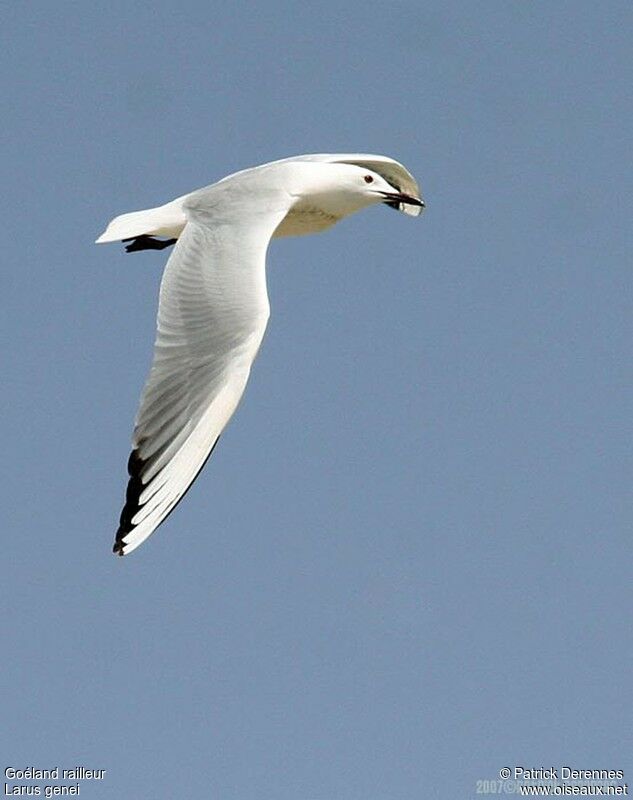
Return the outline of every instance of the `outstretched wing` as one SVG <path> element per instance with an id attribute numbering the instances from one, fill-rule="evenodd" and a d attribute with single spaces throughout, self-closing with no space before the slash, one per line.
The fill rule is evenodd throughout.
<path id="1" fill-rule="evenodd" d="M 177 505 L 199 473 L 240 400 L 267 324 L 269 309 L 265 279 L 265 256 L 270 237 L 287 210 L 281 207 L 255 217 L 236 208 L 212 213 L 204 202 L 196 204 L 195 198 L 186 210 L 188 221 L 168 262 L 161 285 L 154 359 L 143 393 L 135 425 L 126 500 L 113 550 L 123 556 L 138 547 Z"/>

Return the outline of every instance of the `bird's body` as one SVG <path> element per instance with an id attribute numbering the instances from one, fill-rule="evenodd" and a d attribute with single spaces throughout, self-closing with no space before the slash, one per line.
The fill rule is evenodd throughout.
<path id="1" fill-rule="evenodd" d="M 154 361 L 141 398 L 128 468 L 130 479 L 113 551 L 121 555 L 131 552 L 154 531 L 181 499 L 205 463 L 241 397 L 265 331 L 269 313 L 265 271 L 266 250 L 272 237 L 300 235 L 324 230 L 351 213 L 381 201 L 416 216 L 423 208 L 416 182 L 403 166 L 383 156 L 347 154 L 303 156 L 267 164 L 231 175 L 217 183 L 153 209 L 115 217 L 97 242 L 132 240 L 127 250 L 160 249 L 173 243 L 153 239 L 160 235 L 176 241 L 161 283 Z"/>

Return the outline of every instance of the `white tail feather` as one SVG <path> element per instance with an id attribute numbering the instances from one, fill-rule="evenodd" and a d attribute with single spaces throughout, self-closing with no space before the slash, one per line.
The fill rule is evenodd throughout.
<path id="1" fill-rule="evenodd" d="M 182 209 L 182 202 L 185 198 L 179 198 L 162 206 L 145 210 L 128 213 L 115 217 L 108 225 L 106 229 L 96 241 L 96 243 L 112 242 L 143 235 L 155 235 L 179 238 L 186 223 L 186 218 Z"/>

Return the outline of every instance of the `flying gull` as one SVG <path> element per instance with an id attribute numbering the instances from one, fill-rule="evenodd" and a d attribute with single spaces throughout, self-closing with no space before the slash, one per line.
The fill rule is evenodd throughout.
<path id="1" fill-rule="evenodd" d="M 128 461 L 129 482 L 113 551 L 122 556 L 132 552 L 163 522 L 185 494 L 208 459 L 239 402 L 264 334 L 269 315 L 265 270 L 266 252 L 271 238 L 321 232 L 350 214 L 380 202 L 411 216 L 418 216 L 424 207 L 416 181 L 403 165 L 386 156 L 363 154 L 322 154 L 292 157 L 235 173 L 209 186 L 176 199 L 160 207 L 124 214 L 111 221 L 96 243 L 123 241 L 128 252 L 174 246 L 161 282 L 154 356 L 135 422 L 132 452 Z"/>

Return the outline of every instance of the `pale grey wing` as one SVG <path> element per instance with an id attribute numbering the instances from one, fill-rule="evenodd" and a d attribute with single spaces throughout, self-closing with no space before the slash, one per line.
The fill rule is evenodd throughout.
<path id="1" fill-rule="evenodd" d="M 154 531 L 181 499 L 203 466 L 240 400 L 264 333 L 269 313 L 265 279 L 265 256 L 270 237 L 281 217 L 277 212 L 255 222 L 228 224 L 224 221 L 214 228 L 207 225 L 203 216 L 192 213 L 166 267 L 161 285 L 154 359 L 142 396 L 135 427 L 132 453 L 128 463 L 129 479 L 126 498 L 113 551 L 123 556 L 132 551 Z"/>

